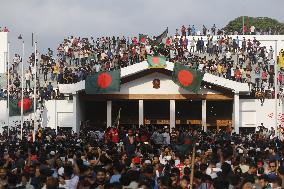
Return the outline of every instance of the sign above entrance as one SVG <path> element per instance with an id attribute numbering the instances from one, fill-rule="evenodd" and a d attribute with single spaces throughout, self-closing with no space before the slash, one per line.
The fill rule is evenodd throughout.
<path id="1" fill-rule="evenodd" d="M 153 88 L 158 89 L 160 88 L 160 79 L 156 79 L 158 78 L 154 79 L 152 83 L 153 83 Z"/>
<path id="2" fill-rule="evenodd" d="M 167 120 L 161 119 L 155 120 L 145 119 L 144 122 L 145 125 L 155 124 L 160 125 L 168 125 L 170 124 L 170 120 L 165 119 Z M 177 125 L 183 124 L 194 125 L 201 125 L 201 122 L 203 121 L 199 120 L 183 120 L 177 119 L 176 122 Z"/>

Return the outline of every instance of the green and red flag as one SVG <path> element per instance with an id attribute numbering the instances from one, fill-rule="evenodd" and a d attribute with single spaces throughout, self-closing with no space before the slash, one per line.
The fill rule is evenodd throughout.
<path id="1" fill-rule="evenodd" d="M 141 34 L 139 34 L 139 43 L 145 44 L 146 43 L 147 35 Z"/>
<path id="2" fill-rule="evenodd" d="M 85 88 L 86 94 L 107 94 L 111 92 L 119 91 L 120 89 L 120 77 L 121 73 L 120 68 L 119 70 L 111 71 L 105 71 L 96 73 L 87 77 L 85 83 Z"/>
<path id="3" fill-rule="evenodd" d="M 168 31 L 168 26 L 165 31 L 163 33 L 158 36 L 157 36 L 155 40 L 157 44 L 158 44 L 162 43 L 163 39 L 167 37 Z"/>
<path id="4" fill-rule="evenodd" d="M 197 92 L 200 88 L 200 87 L 204 74 L 198 70 L 193 69 L 183 65 L 179 63 L 175 63 L 174 68 L 172 75 L 172 79 L 176 84 L 185 89 L 190 91 Z"/>
<path id="5" fill-rule="evenodd" d="M 13 99 L 9 100 L 9 116 L 17 116 L 21 115 L 21 108 L 22 100 L 20 99 Z M 33 100 L 29 98 L 24 98 L 23 101 L 23 112 L 24 114 L 29 113 L 33 111 Z"/>
<path id="6" fill-rule="evenodd" d="M 166 57 L 164 56 L 154 56 L 148 55 L 147 57 L 148 67 L 151 68 L 165 68 L 166 66 Z"/>

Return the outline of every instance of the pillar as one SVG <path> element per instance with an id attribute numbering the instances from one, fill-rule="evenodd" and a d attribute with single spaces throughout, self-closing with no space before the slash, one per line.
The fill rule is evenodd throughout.
<path id="1" fill-rule="evenodd" d="M 77 93 L 73 93 L 72 95 L 73 99 L 72 97 L 73 105 L 73 120 L 74 118 L 73 123 L 72 130 L 76 133 L 78 134 L 80 130 L 81 114 L 80 106 L 79 101 L 79 95 Z M 70 101 L 72 100 L 70 99 L 69 99 Z M 57 120 L 57 117 L 56 118 Z"/>
<path id="2" fill-rule="evenodd" d="M 139 125 L 144 125 L 144 107 L 143 100 L 139 100 Z"/>
<path id="3" fill-rule="evenodd" d="M 206 100 L 202 100 L 202 126 L 204 131 L 206 132 L 207 130 L 206 116 L 207 108 L 207 104 Z"/>
<path id="4" fill-rule="evenodd" d="M 176 122 L 175 117 L 175 100 L 170 100 L 170 129 L 173 130 L 171 129 L 175 127 L 175 120 Z"/>
<path id="5" fill-rule="evenodd" d="M 112 101 L 108 100 L 107 103 L 107 127 L 111 127 L 112 125 Z"/>
<path id="6" fill-rule="evenodd" d="M 234 95 L 233 111 L 233 126 L 236 133 L 239 134 L 240 120 L 240 116 L 239 118 L 240 113 L 240 109 L 239 111 L 240 105 L 239 96 L 239 92 L 235 92 Z"/>

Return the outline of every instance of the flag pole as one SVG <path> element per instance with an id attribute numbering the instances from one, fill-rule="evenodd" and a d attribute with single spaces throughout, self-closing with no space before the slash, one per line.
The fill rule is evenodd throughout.
<path id="1" fill-rule="evenodd" d="M 33 106 L 34 110 L 34 118 L 33 133 L 33 141 L 35 141 L 35 133 L 36 129 L 35 131 L 36 115 L 36 94 L 37 90 L 36 92 L 37 76 L 37 42 L 34 42 L 34 54 L 35 52 L 34 57 L 35 57 L 34 64 L 34 73 L 35 71 L 34 76 L 34 102 Z"/>
<path id="2" fill-rule="evenodd" d="M 190 179 L 190 189 L 193 189 L 193 185 L 194 173 L 195 159 L 195 152 L 196 154 L 195 144 L 193 147 L 192 162 L 191 170 Z"/>
<path id="3" fill-rule="evenodd" d="M 275 97 L 274 96 L 275 104 L 275 127 L 274 125 L 275 131 L 276 136 L 277 134 L 277 129 L 278 125 L 277 120 L 278 115 L 277 114 L 277 102 L 278 96 L 277 98 L 278 91 L 278 87 L 277 83 L 278 77 L 278 72 L 277 67 L 278 63 L 278 59 L 277 56 L 278 58 L 277 47 L 277 42 L 279 41 L 275 40 L 275 56 L 274 71 L 274 85 L 275 91 L 274 89 L 275 93 L 274 95 Z"/>
<path id="4" fill-rule="evenodd" d="M 10 90 L 9 92 L 10 84 L 10 75 L 9 71 L 10 63 L 10 42 L 8 42 L 8 46 L 7 46 L 8 51 L 7 60 L 8 58 L 7 63 L 7 96 L 8 94 L 7 99 L 7 105 L 8 111 L 7 116 L 7 120 L 8 138 L 10 133 L 9 132 L 10 127 L 9 129 L 9 120 L 10 122 L 9 116 L 10 108 L 9 110 L 10 106 L 9 104 L 10 100 Z"/>
<path id="5" fill-rule="evenodd" d="M 25 52 L 24 54 L 25 49 L 24 42 L 23 40 L 22 47 L 23 54 L 22 57 L 22 68 L 21 70 L 22 74 L 21 72 L 22 77 L 21 80 L 22 84 L 21 95 L 21 136 L 20 136 L 22 141 L 23 137 L 23 104 L 24 88 L 24 60 Z"/>

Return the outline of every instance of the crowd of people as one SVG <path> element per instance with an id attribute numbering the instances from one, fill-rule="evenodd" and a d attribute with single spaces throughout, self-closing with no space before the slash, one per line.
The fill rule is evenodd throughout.
<path id="1" fill-rule="evenodd" d="M 255 26 L 251 25 L 252 26 L 245 25 L 237 30 L 236 31 L 232 30 L 222 29 L 218 29 L 214 23 L 213 26 L 211 28 L 204 25 L 201 26 L 203 27 L 199 30 L 194 26 L 196 25 L 187 25 L 189 26 L 182 25 L 181 29 L 180 30 L 181 33 L 180 34 L 184 36 L 198 36 L 217 35 L 243 35 L 241 34 L 248 35 L 279 35 L 281 31 L 281 28 L 277 26 L 275 27 L 271 27 L 264 29 L 256 28 Z M 178 34 L 179 36 L 179 29 L 176 29 L 176 35 Z"/>
<path id="2" fill-rule="evenodd" d="M 237 35 L 235 38 L 224 35 L 220 35 L 214 24 L 210 30 L 210 34 L 204 25 L 203 34 L 207 37 L 201 36 L 193 37 L 191 41 L 185 36 L 197 34 L 194 25 L 187 27 L 183 26 L 176 30 L 176 35 L 164 38 L 161 44 L 154 43 L 155 37 L 151 38 L 149 37 L 143 42 L 137 37 L 129 38 L 124 36 L 120 37 L 83 38 L 71 36 L 63 40 L 55 52 L 49 47 L 45 53 L 36 52 L 36 56 L 33 52 L 25 62 L 24 83 L 22 84 L 20 70 L 23 60 L 19 54 L 15 54 L 10 65 L 9 72 L 9 89 L 10 99 L 20 99 L 22 94 L 21 89 L 24 88 L 24 98 L 34 98 L 34 89 L 33 87 L 36 80 L 36 97 L 39 103 L 38 108 L 43 109 L 45 100 L 58 99 L 62 99 L 66 98 L 59 90 L 57 84 L 69 84 L 78 82 L 86 79 L 87 75 L 101 71 L 112 70 L 121 68 L 145 61 L 148 55 L 164 55 L 168 61 L 180 63 L 207 73 L 239 82 L 246 83 L 250 86 L 251 92 L 251 98 L 258 98 L 262 105 L 267 98 L 274 98 L 275 94 L 274 77 L 274 66 L 277 62 L 273 57 L 275 53 L 273 48 L 264 46 L 255 38 L 252 40 L 244 38 L 240 39 Z M 283 80 L 282 68 L 277 71 L 277 78 L 279 103 L 283 99 L 284 93 L 282 88 Z M 8 93 L 7 87 L 3 86 L 0 90 L 0 99 L 7 99 Z M 278 56 L 284 58 L 284 52 L 282 48 Z M 37 61 L 37 72 L 34 65 Z"/>
<path id="3" fill-rule="evenodd" d="M 261 126 L 254 133 L 244 133 L 237 135 L 229 127 L 224 130 L 217 132 L 210 131 L 204 132 L 198 127 L 183 127 L 175 128 L 170 132 L 169 127 L 161 127 L 156 128 L 141 126 L 127 128 L 122 125 L 105 129 L 99 129 L 83 127 L 79 134 L 59 129 L 57 133 L 52 129 L 47 128 L 43 129 L 37 124 L 38 130 L 35 142 L 27 131 L 34 126 L 35 122 L 26 122 L 24 128 L 25 133 L 23 140 L 19 140 L 19 128 L 13 128 L 8 137 L 6 129 L 0 139 L 0 188 L 53 189 L 63 188 L 68 189 L 139 189 L 189 189 L 191 184 L 193 189 L 280 189 L 284 187 L 283 134 L 280 138 L 273 128 L 269 130 Z"/>
<path id="4" fill-rule="evenodd" d="M 229 127 L 225 130 L 204 132 L 198 127 L 191 126 L 174 128 L 164 127 L 155 127 L 137 126 L 129 128 L 122 126 L 96 129 L 92 127 L 81 127 L 79 134 L 61 128 L 53 129 L 41 127 L 41 120 L 24 121 L 22 139 L 20 129 L 20 122 L 15 122 L 16 127 L 9 127 L 9 136 L 7 126 L 0 136 L 0 188 L 37 189 L 55 189 L 59 188 L 72 189 L 135 189 L 139 188 L 148 189 L 215 189 L 250 189 L 254 188 L 267 189 L 275 188 L 279 189 L 284 187 L 284 157 L 283 128 L 276 132 L 273 128 L 269 130 L 260 125 L 255 132 L 236 134 Z M 102 71 L 118 69 L 146 60 L 147 55 L 164 55 L 168 61 L 183 64 L 195 69 L 242 83 L 248 83 L 255 98 L 260 98 L 263 104 L 265 98 L 272 98 L 275 94 L 274 78 L 276 77 L 280 88 L 278 96 L 282 98 L 282 69 L 277 70 L 278 76 L 274 76 L 274 65 L 278 63 L 273 57 L 275 50 L 271 47 L 265 47 L 256 38 L 252 40 L 244 38 L 232 38 L 219 32 L 215 25 L 209 30 L 203 25 L 203 34 L 207 37 L 197 36 L 190 41 L 186 36 L 197 34 L 194 26 L 184 27 L 176 31 L 176 36 L 166 37 L 161 44 L 154 43 L 155 37 L 142 42 L 138 37 L 129 38 L 121 37 L 82 38 L 71 36 L 63 40 L 55 52 L 49 48 L 46 53 L 35 52 L 29 57 L 27 62 L 23 62 L 21 55 L 15 54 L 9 72 L 9 88 L 0 89 L 0 98 L 6 99 L 9 91 L 11 99 L 21 99 L 21 89 L 24 88 L 24 98 L 34 98 L 33 86 L 36 80 L 36 96 L 40 103 L 39 110 L 43 109 L 45 100 L 58 99 L 63 99 L 64 95 L 58 90 L 57 84 L 71 84 L 84 80 L 90 74 Z M 21 63 L 27 64 L 25 71 L 23 84 L 19 68 Z M 34 127 L 37 132 L 34 141 L 33 136 Z M 33 69 L 35 61 L 38 66 L 37 70 Z M 216 33 L 219 38 L 212 38 Z"/>
<path id="5" fill-rule="evenodd" d="M 46 53 L 41 53 L 37 52 L 37 71 L 34 69 L 35 56 L 33 52 L 27 62 L 29 66 L 25 71 L 24 78 L 24 85 L 21 84 L 21 76 L 19 73 L 19 65 L 22 61 L 20 55 L 15 54 L 10 70 L 10 94 L 15 97 L 19 97 L 19 93 L 21 86 L 25 88 L 27 94 L 32 91 L 31 83 L 36 80 L 38 95 L 43 99 L 54 99 L 60 96 L 57 89 L 57 84 L 66 84 L 75 83 L 86 79 L 87 75 L 97 72 L 122 68 L 146 60 L 147 55 L 164 55 L 170 62 L 178 62 L 199 70 L 239 82 L 247 82 L 251 89 L 253 97 L 258 98 L 262 100 L 266 98 L 273 98 L 275 92 L 274 83 L 274 77 L 277 77 L 279 89 L 278 97 L 282 97 L 282 85 L 283 77 L 281 69 L 277 70 L 277 76 L 274 75 L 274 67 L 275 61 L 273 48 L 264 46 L 255 38 L 252 40 L 244 38 L 240 39 L 238 37 L 234 38 L 219 33 L 214 23 L 209 33 L 207 28 L 203 25 L 202 36 L 197 36 L 190 40 L 185 36 L 192 35 L 196 35 L 196 30 L 194 25 L 186 27 L 183 25 L 180 30 L 176 29 L 176 36 L 166 37 L 161 44 L 153 43 L 154 37 L 142 42 L 136 37 L 131 38 L 127 37 L 118 37 L 84 38 L 71 36 L 65 39 L 58 47 L 55 53 L 52 49 L 48 48 Z M 7 89 L 2 89 L 0 93 L 0 98 L 6 98 Z M 279 53 L 284 57 L 283 48 Z M 35 78 L 36 71 L 38 76 Z"/>
<path id="6" fill-rule="evenodd" d="M 9 32 L 9 30 L 6 26 L 3 28 L 0 26 L 0 32 Z"/>
<path id="7" fill-rule="evenodd" d="M 184 35 L 187 35 L 184 25 L 181 29 L 181 37 L 178 30 L 175 36 L 164 38 L 164 43 L 160 44 L 151 43 L 152 39 L 143 43 L 137 37 L 129 38 L 124 37 L 120 38 L 119 37 L 85 38 L 76 37 L 72 36 L 64 40 L 59 46 L 57 50 L 57 60 L 51 58 L 50 53 L 44 56 L 41 66 L 42 73 L 45 75 L 45 80 L 47 80 L 47 74 L 50 73 L 50 79 L 65 84 L 77 82 L 85 79 L 89 74 L 101 71 L 118 69 L 127 66 L 146 60 L 146 56 L 158 54 L 164 55 L 170 62 L 178 62 L 203 71 L 209 73 L 222 77 L 240 82 L 248 83 L 251 88 L 253 95 L 257 98 L 273 98 L 274 94 L 274 70 L 275 58 L 273 58 L 274 52 L 274 48 L 264 46 L 255 38 L 252 40 L 243 38 L 242 39 L 225 36 L 220 36 L 216 39 L 209 35 L 205 39 L 201 37 L 196 37 L 189 41 Z M 279 68 L 277 76 L 279 91 L 282 92 L 282 82 L 283 78 L 282 71 Z M 284 54 L 283 49 L 278 54 Z M 189 32 L 195 32 L 192 28 Z"/>

